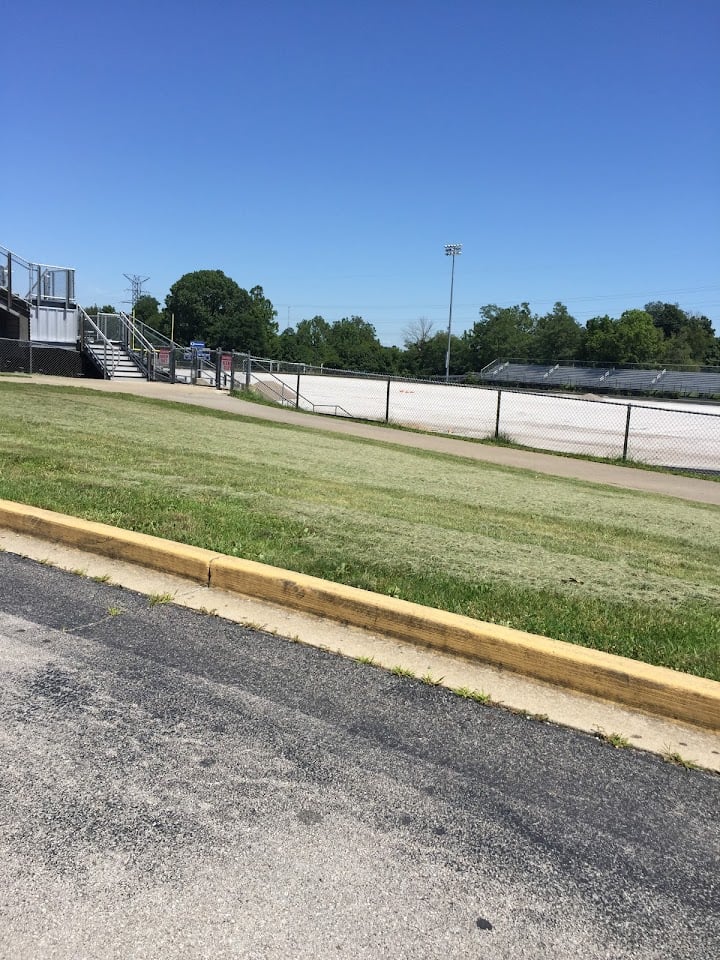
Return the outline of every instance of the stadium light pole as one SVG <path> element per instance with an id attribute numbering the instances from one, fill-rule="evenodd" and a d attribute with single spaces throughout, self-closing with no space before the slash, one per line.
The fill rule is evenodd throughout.
<path id="1" fill-rule="evenodd" d="M 448 327 L 448 337 L 447 344 L 445 378 L 447 383 L 449 381 L 450 358 L 451 340 L 452 315 L 453 297 L 455 257 L 461 254 L 462 250 L 462 244 L 445 244 L 445 254 L 452 257 L 451 283 L 450 292 L 449 318 Z"/>

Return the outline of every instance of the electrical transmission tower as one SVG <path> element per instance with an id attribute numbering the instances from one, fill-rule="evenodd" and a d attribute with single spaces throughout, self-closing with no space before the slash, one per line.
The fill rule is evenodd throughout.
<path id="1" fill-rule="evenodd" d="M 137 275 L 122 274 L 129 281 L 131 286 L 127 289 L 131 296 L 130 301 L 126 301 L 131 305 L 131 312 L 134 316 L 135 307 L 138 300 L 143 296 L 142 285 L 150 279 L 149 277 L 143 278 Z"/>

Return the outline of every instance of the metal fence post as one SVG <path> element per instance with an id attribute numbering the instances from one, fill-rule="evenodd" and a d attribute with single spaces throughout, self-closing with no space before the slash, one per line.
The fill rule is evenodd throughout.
<path id="1" fill-rule="evenodd" d="M 169 371 L 170 375 L 170 380 L 172 384 L 176 384 L 176 355 L 175 348 L 174 344 L 171 344 L 170 355 L 170 367 Z"/>
<path id="2" fill-rule="evenodd" d="M 216 351 L 216 357 L 215 386 L 216 390 L 221 390 L 222 363 L 223 355 L 220 347 Z"/>
<path id="3" fill-rule="evenodd" d="M 627 408 L 627 412 L 625 430 L 623 448 L 622 459 L 624 462 L 627 458 L 627 456 L 629 437 L 630 421 L 631 415 L 632 405 L 628 404 Z"/>
<path id="4" fill-rule="evenodd" d="M 250 389 L 251 379 L 251 355 L 247 353 L 245 363 L 245 389 L 248 390 Z"/>
<path id="5" fill-rule="evenodd" d="M 390 401 L 391 379 L 392 378 L 388 377 L 387 384 L 386 400 L 385 421 L 387 423 L 389 423 Z"/>
<path id="6" fill-rule="evenodd" d="M 495 439 L 499 439 L 500 427 L 500 423 L 501 401 L 502 391 L 498 389 L 497 402 L 496 418 L 495 431 Z"/>
<path id="7" fill-rule="evenodd" d="M 295 408 L 299 410 L 300 388 L 300 379 L 301 375 L 299 370 L 297 374 L 296 391 L 296 395 Z"/>
<path id="8" fill-rule="evenodd" d="M 230 394 L 234 393 L 235 385 L 235 355 L 234 351 L 231 351 L 230 372 Z"/>

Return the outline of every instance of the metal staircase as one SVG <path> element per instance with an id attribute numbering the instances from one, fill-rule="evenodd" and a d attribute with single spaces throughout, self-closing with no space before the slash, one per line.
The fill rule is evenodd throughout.
<path id="1" fill-rule="evenodd" d="M 137 365 L 127 351 L 119 341 L 102 340 L 86 341 L 84 346 L 87 356 L 96 367 L 103 372 L 106 379 L 125 380 L 132 380 L 145 379 L 146 375 Z"/>
<path id="2" fill-rule="evenodd" d="M 93 318 L 82 309 L 82 348 L 87 358 L 105 379 L 125 380 L 150 379 L 168 379 L 158 362 L 158 347 L 150 341 L 147 335 L 149 328 L 123 313 L 99 313 Z"/>

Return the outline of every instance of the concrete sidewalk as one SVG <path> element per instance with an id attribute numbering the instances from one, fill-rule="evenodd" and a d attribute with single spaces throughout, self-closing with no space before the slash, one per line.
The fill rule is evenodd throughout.
<path id="1" fill-rule="evenodd" d="M 385 426 L 302 412 L 245 401 L 209 387 L 141 381 L 109 381 L 86 379 L 67 380 L 42 375 L 28 377 L 12 377 L 12 383 L 30 382 L 39 385 L 67 386 L 123 394 L 128 394 L 214 409 L 262 420 L 276 422 L 456 456 L 497 465 L 527 470 L 537 473 L 601 484 L 720 506 L 720 483 L 707 480 L 578 459 L 532 451 L 493 446 L 446 436 L 416 433 Z"/>

